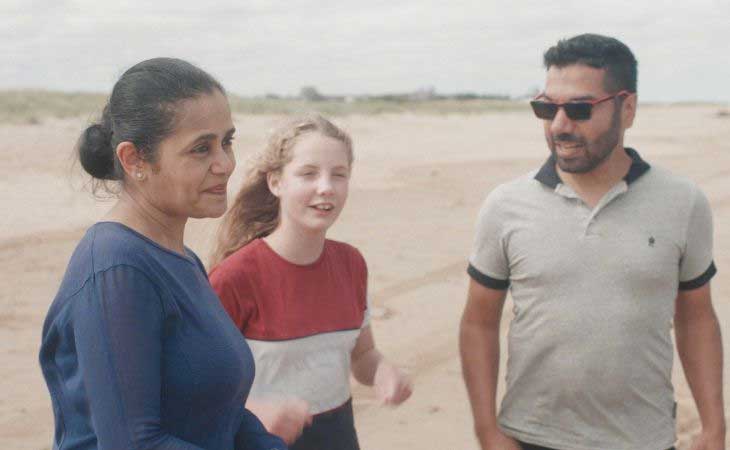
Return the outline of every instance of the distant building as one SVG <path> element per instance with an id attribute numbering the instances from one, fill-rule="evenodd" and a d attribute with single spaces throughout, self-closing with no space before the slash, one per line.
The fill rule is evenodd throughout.
<path id="1" fill-rule="evenodd" d="M 412 93 L 408 96 L 410 100 L 416 100 L 420 101 L 427 100 L 432 100 L 437 98 L 436 90 L 434 86 L 424 87 L 419 89 Z"/>
<path id="2" fill-rule="evenodd" d="M 325 96 L 319 93 L 315 86 L 305 86 L 301 88 L 299 97 L 304 100 L 309 101 L 320 101 L 325 100 Z"/>

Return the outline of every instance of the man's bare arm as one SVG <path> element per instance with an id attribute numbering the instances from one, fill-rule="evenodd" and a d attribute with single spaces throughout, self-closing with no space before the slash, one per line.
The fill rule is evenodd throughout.
<path id="1" fill-rule="evenodd" d="M 699 288 L 680 292 L 677 297 L 674 323 L 678 354 L 682 363 L 687 381 L 697 406 L 702 426 L 702 432 L 692 448 L 698 450 L 715 450 L 724 449 L 725 435 L 726 431 L 723 396 L 723 353 L 720 327 L 711 301 L 710 282 Z"/>
<path id="2" fill-rule="evenodd" d="M 489 450 L 496 448 L 507 450 L 520 450 L 517 442 L 503 434 L 497 425 L 496 412 L 496 394 L 499 371 L 500 349 L 500 322 L 507 291 L 488 288 L 472 280 L 470 280 L 467 302 L 460 325 L 460 350 L 463 374 L 471 405 L 476 435 L 483 450 Z"/>

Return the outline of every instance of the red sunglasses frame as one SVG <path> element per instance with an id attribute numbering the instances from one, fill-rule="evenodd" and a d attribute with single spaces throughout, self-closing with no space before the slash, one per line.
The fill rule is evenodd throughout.
<path id="1" fill-rule="evenodd" d="M 556 106 L 555 113 L 552 117 L 545 119 L 547 118 L 537 117 L 546 120 L 553 120 L 560 108 L 563 108 L 567 116 L 572 120 L 589 120 L 592 114 L 592 110 L 594 106 L 601 103 L 616 97 L 625 97 L 632 94 L 628 90 L 623 90 L 616 93 L 594 100 L 589 100 L 573 101 L 561 103 L 540 101 L 539 99 L 545 96 L 545 93 L 543 92 L 534 97 L 531 103 L 534 102 L 540 102 L 542 103 Z M 577 104 L 587 104 L 591 105 L 589 116 L 584 119 L 576 119 L 570 116 L 564 107 L 567 105 L 575 105 Z"/>

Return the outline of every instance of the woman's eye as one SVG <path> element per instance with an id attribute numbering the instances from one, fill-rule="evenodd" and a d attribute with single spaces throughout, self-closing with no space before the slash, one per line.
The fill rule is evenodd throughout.
<path id="1" fill-rule="evenodd" d="M 206 145 L 200 145 L 202 146 L 197 146 L 193 148 L 192 152 L 200 154 L 205 153 L 209 151 L 209 147 Z"/>
<path id="2" fill-rule="evenodd" d="M 223 147 L 228 148 L 232 146 L 233 145 L 234 137 L 230 137 L 230 138 L 224 140 L 222 144 L 223 144 Z"/>

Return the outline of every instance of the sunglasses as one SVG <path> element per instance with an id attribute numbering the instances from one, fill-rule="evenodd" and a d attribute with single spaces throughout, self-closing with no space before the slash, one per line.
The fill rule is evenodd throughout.
<path id="1" fill-rule="evenodd" d="M 558 110 L 562 107 L 569 119 L 577 121 L 588 120 L 591 118 L 592 109 L 596 105 L 616 97 L 625 97 L 631 94 L 630 92 L 623 90 L 618 93 L 594 100 L 561 103 L 557 103 L 537 100 L 545 94 L 539 94 L 530 104 L 536 116 L 541 119 L 546 120 L 553 120 L 557 114 Z"/>

